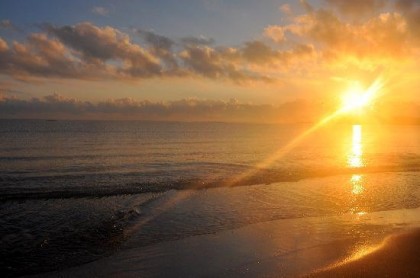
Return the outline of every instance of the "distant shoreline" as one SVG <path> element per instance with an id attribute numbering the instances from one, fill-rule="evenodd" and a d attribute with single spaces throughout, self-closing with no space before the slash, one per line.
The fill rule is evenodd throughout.
<path id="1" fill-rule="evenodd" d="M 56 122 L 60 121 L 79 122 L 130 122 L 153 123 L 162 123 L 195 124 L 222 124 L 255 125 L 313 125 L 317 123 L 313 121 L 285 122 L 265 122 L 233 121 L 224 121 L 202 120 L 163 120 L 141 119 L 124 119 L 102 118 L 85 119 L 83 118 L 49 118 L 45 117 L 35 118 L 1 118 L 0 116 L 0 121 L 37 121 Z M 409 119 L 400 121 L 399 119 L 390 121 L 361 122 L 343 121 L 335 121 L 330 123 L 330 125 L 369 125 L 412 126 L 416 126 L 420 125 L 420 118 Z"/>

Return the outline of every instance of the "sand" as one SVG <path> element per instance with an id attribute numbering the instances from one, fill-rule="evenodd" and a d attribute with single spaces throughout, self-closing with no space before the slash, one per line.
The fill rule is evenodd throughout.
<path id="1" fill-rule="evenodd" d="M 318 270 L 306 277 L 397 277 L 420 277 L 420 228 L 412 231 L 390 236 L 385 239 L 378 247 L 372 246 L 373 251 L 353 260 L 351 257 L 334 265 Z"/>
<path id="2" fill-rule="evenodd" d="M 371 213 L 362 216 L 351 214 L 327 217 L 310 217 L 299 219 L 278 220 L 254 224 L 235 229 L 221 231 L 216 233 L 189 237 L 184 239 L 162 242 L 148 246 L 136 247 L 135 235 L 114 255 L 94 262 L 60 271 L 40 275 L 37 277 L 418 277 L 420 262 L 420 229 L 420 209 L 401 210 Z M 356 260 L 355 255 L 360 255 Z"/>

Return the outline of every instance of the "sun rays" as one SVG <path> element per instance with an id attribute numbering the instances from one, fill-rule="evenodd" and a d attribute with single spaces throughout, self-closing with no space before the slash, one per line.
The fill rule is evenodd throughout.
<path id="1" fill-rule="evenodd" d="M 354 82 L 348 89 L 345 93 L 342 98 L 342 105 L 341 112 L 348 112 L 352 111 L 359 110 L 359 111 L 365 107 L 371 104 L 378 93 L 382 88 L 384 84 L 381 78 L 378 78 L 366 89 L 363 88 L 359 82 Z"/>
<path id="2" fill-rule="evenodd" d="M 274 154 L 256 165 L 256 167 L 236 177 L 232 178 L 228 185 L 231 186 L 239 183 L 243 180 L 255 174 L 261 169 L 267 168 L 276 161 L 289 152 L 312 133 L 346 113 L 356 108 L 360 108 L 372 101 L 383 87 L 385 83 L 383 77 L 378 77 L 364 92 L 360 86 L 351 89 L 355 93 L 360 94 L 349 102 L 342 104 L 344 105 L 306 130 L 283 147 L 279 148 Z"/>
<path id="3" fill-rule="evenodd" d="M 245 179 L 249 178 L 258 173 L 261 169 L 266 169 L 276 161 L 291 151 L 310 135 L 322 127 L 339 118 L 339 117 L 355 108 L 359 108 L 364 106 L 371 102 L 374 98 L 378 97 L 378 94 L 385 84 L 383 77 L 379 77 L 363 92 L 360 86 L 356 92 L 360 94 L 360 98 L 349 103 L 344 104 L 335 111 L 325 117 L 310 127 L 292 140 L 287 144 L 278 149 L 275 153 L 258 163 L 251 169 L 233 177 L 229 180 L 224 182 L 222 186 L 233 186 L 241 184 Z M 188 198 L 194 192 L 190 191 L 186 191 L 182 192 L 179 192 L 161 204 L 161 210 L 154 215 L 149 217 L 138 223 L 132 230 L 137 229 L 153 219 L 155 217 L 174 206 L 179 202 Z M 190 189 L 199 189 L 207 187 L 203 183 L 198 183 Z M 352 138 L 360 141 L 361 130 L 356 130 L 356 138 Z"/>

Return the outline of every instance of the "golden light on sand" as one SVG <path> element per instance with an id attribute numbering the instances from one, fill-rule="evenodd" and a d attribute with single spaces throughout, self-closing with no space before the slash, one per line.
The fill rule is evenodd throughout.
<path id="1" fill-rule="evenodd" d="M 367 256 L 382 249 L 386 246 L 387 242 L 388 239 L 384 239 L 381 243 L 374 245 L 364 245 L 360 246 L 348 257 L 347 257 L 340 261 L 332 264 L 322 269 L 318 271 L 320 272 L 330 270 L 338 267 L 343 266 L 349 263 L 362 259 Z"/>

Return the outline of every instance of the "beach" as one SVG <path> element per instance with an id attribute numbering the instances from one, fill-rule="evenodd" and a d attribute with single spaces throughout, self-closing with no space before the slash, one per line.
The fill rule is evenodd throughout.
<path id="1" fill-rule="evenodd" d="M 284 125 L 121 122 L 57 121 L 6 121 L 0 128 L 7 144 L 0 148 L 0 191 L 1 271 L 8 277 L 31 275 L 42 277 L 294 277 L 309 275 L 328 275 L 356 262 L 347 260 L 356 254 L 364 253 L 379 245 L 394 241 L 394 235 L 419 227 L 420 217 L 419 165 L 417 127 L 395 126 L 390 127 L 343 125 L 318 130 L 294 146 L 290 142 L 307 129 L 307 125 Z M 415 260 L 415 254 L 406 256 Z"/>
<path id="2" fill-rule="evenodd" d="M 271 221 L 249 225 L 240 228 L 164 242 L 136 248 L 136 235 L 112 256 L 87 264 L 35 277 L 414 277 L 419 268 L 418 244 L 419 242 L 420 212 L 419 208 L 372 213 L 368 215 L 345 214 L 341 216 L 319 217 Z"/>
<path id="3" fill-rule="evenodd" d="M 420 251 L 418 247 L 420 246 L 420 229 L 413 230 L 392 235 L 384 239 L 384 241 L 377 246 L 372 246 L 372 251 L 360 256 L 351 257 L 332 265 L 315 271 L 306 277 L 417 277 L 420 272 Z"/>
<path id="4" fill-rule="evenodd" d="M 420 277 L 420 0 L 260 0 L 113 1 L 59 0 L 28 1 L 0 0 L 0 278 L 31 277 L 177 278 L 352 277 L 405 278 Z"/>

